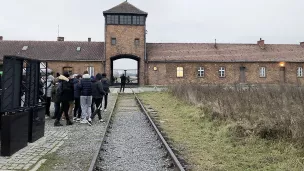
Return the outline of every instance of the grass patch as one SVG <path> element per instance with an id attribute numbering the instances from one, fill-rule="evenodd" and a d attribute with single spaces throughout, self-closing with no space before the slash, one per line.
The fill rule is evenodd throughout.
<path id="1" fill-rule="evenodd" d="M 237 136 L 238 131 L 237 122 L 226 120 L 227 121 L 210 119 L 210 111 L 204 108 L 189 104 L 166 92 L 158 93 L 143 93 L 138 96 L 142 99 L 145 105 L 149 105 L 158 112 L 157 117 L 160 127 L 164 130 L 168 137 L 169 141 L 180 154 L 191 166 L 191 170 L 206 170 L 219 171 L 223 170 L 240 171 L 288 170 L 304 170 L 304 150 L 296 146 L 297 144 L 284 141 L 279 139 L 273 140 L 269 140 L 263 139 L 253 134 L 246 136 Z"/>
<path id="2" fill-rule="evenodd" d="M 62 160 L 63 162 L 62 158 L 61 158 L 57 155 L 55 154 L 57 153 L 52 153 L 50 154 L 49 154 L 43 157 L 43 159 L 46 159 L 46 162 L 42 164 L 40 168 L 39 167 L 38 171 L 51 171 L 56 170 L 56 166 L 60 165 L 61 163 L 62 165 Z"/>

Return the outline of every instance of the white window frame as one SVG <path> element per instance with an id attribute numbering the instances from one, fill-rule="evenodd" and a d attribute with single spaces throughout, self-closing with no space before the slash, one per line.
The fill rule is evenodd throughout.
<path id="1" fill-rule="evenodd" d="M 177 67 L 177 76 L 178 78 L 182 78 L 184 76 L 183 67 Z"/>
<path id="2" fill-rule="evenodd" d="M 205 73 L 204 67 L 199 67 L 198 70 L 198 75 L 196 76 L 200 77 L 204 77 Z"/>
<path id="3" fill-rule="evenodd" d="M 266 76 L 266 67 L 260 67 L 259 72 L 260 79 L 261 78 L 265 78 Z"/>
<path id="4" fill-rule="evenodd" d="M 303 67 L 298 67 L 297 70 L 297 77 L 303 77 Z"/>
<path id="5" fill-rule="evenodd" d="M 94 67 L 93 66 L 89 66 L 88 68 L 87 66 L 87 70 L 90 76 L 94 76 L 95 75 L 94 71 Z"/>
<path id="6" fill-rule="evenodd" d="M 219 70 L 219 76 L 220 78 L 224 78 L 226 75 L 225 67 L 220 67 Z"/>

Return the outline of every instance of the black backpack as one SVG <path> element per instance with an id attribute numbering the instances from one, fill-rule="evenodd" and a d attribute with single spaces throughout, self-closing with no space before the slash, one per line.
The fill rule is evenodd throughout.
<path id="1" fill-rule="evenodd" d="M 109 87 L 110 87 L 109 83 L 107 79 L 103 79 L 105 80 L 102 80 L 103 88 L 106 93 L 109 92 Z"/>

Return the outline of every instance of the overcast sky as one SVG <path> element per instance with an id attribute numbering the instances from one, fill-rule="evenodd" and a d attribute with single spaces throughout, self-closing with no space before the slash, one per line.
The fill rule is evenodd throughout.
<path id="1" fill-rule="evenodd" d="M 261 37 L 265 39 L 265 43 L 296 44 L 304 40 L 304 20 L 303 18 L 304 0 L 194 0 L 130 0 L 128 1 L 140 9 L 148 12 L 147 25 L 147 42 L 183 42 L 187 43 L 194 42 L 214 42 L 214 38 L 220 43 L 255 43 Z M 3 36 L 5 40 L 56 40 L 58 27 L 60 24 L 60 36 L 64 36 L 66 41 L 86 41 L 88 37 L 92 37 L 92 41 L 104 41 L 104 18 L 102 12 L 111 8 L 123 2 L 122 0 L 47 0 L 0 0 L 0 36 Z"/>

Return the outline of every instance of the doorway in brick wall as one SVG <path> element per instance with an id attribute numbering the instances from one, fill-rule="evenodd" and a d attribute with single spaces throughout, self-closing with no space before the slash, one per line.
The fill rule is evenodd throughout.
<path id="1" fill-rule="evenodd" d="M 130 55 L 119 55 L 117 56 L 111 57 L 111 81 L 112 85 L 117 86 L 121 84 L 121 77 L 124 75 L 126 78 L 126 85 L 130 85 L 137 86 L 139 85 L 139 74 L 140 58 L 136 56 Z"/>
<path id="2" fill-rule="evenodd" d="M 246 67 L 242 67 L 244 66 L 240 67 L 240 78 L 239 79 L 240 83 L 246 83 L 246 77 L 245 70 L 246 72 Z"/>

